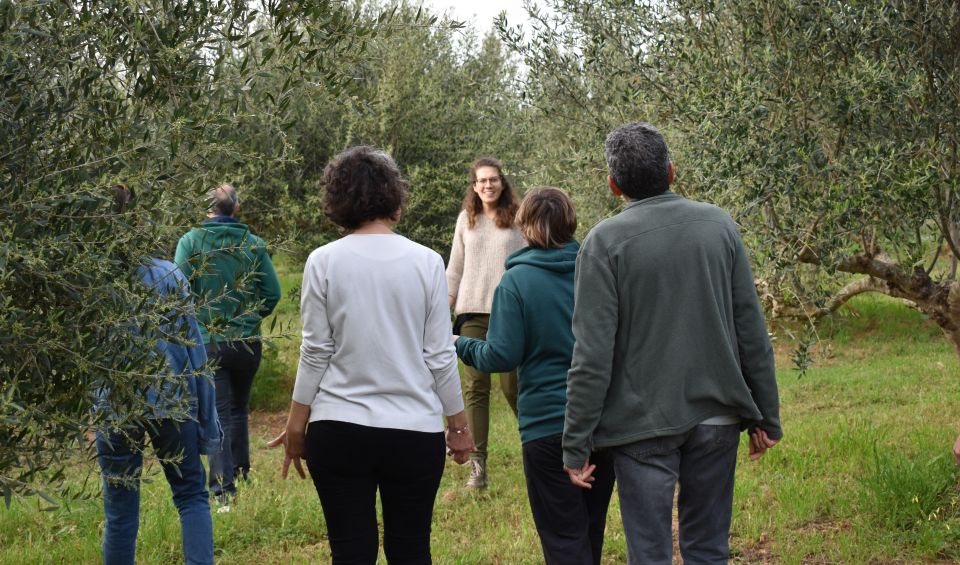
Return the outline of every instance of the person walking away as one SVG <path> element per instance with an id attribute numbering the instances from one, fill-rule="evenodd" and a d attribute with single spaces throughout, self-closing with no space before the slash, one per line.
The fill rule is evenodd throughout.
<path id="1" fill-rule="evenodd" d="M 154 330 L 156 342 L 156 352 L 165 362 L 166 374 L 157 376 L 156 381 L 165 383 L 162 389 L 147 387 L 144 400 L 151 409 L 145 423 L 125 424 L 115 419 L 109 390 L 102 390 L 98 406 L 107 413 L 106 425 L 97 431 L 95 443 L 103 478 L 103 498 L 105 518 L 102 552 L 105 565 L 133 565 L 136 559 L 136 542 L 140 519 L 140 478 L 142 474 L 144 448 L 148 436 L 168 482 L 180 519 L 184 561 L 189 565 L 213 564 L 213 530 L 205 472 L 200 456 L 219 449 L 222 437 L 214 399 L 214 390 L 205 368 L 207 360 L 195 315 L 188 311 L 172 316 L 170 322 Z M 186 278 L 173 263 L 157 258 L 144 259 L 136 269 L 138 278 L 158 299 L 177 298 L 185 305 L 191 302 Z M 113 187 L 117 215 L 124 213 L 132 200 L 132 192 L 122 184 Z M 186 414 L 178 415 L 182 402 L 188 407 Z"/>
<path id="2" fill-rule="evenodd" d="M 462 209 L 457 220 L 446 276 L 449 293 L 449 304 L 456 316 L 455 331 L 460 335 L 481 339 L 486 337 L 494 292 L 504 272 L 504 262 L 509 255 L 525 245 L 522 237 L 513 220 L 519 204 L 509 181 L 503 174 L 501 162 L 493 158 L 486 157 L 474 161 L 469 170 L 469 185 L 466 190 Z M 482 489 L 488 486 L 487 462 L 490 404 L 491 375 L 468 366 L 464 368 L 464 397 L 469 424 L 476 442 L 477 450 L 470 458 L 471 474 L 466 486 L 473 489 Z M 511 367 L 499 375 L 502 393 L 516 416 L 517 395 L 516 371 Z"/>
<path id="3" fill-rule="evenodd" d="M 563 469 L 561 442 L 566 396 L 567 377 L 574 345 L 571 321 L 574 305 L 574 268 L 579 244 L 573 238 L 577 225 L 575 208 L 565 193 L 558 188 L 540 187 L 529 192 L 520 203 L 516 222 L 529 246 L 516 251 L 506 260 L 506 271 L 495 292 L 486 341 L 465 337 L 456 339 L 457 351 L 464 363 L 483 371 L 499 371 L 518 366 L 518 415 L 528 499 L 540 539 L 545 562 L 549 565 L 600 565 L 607 511 L 614 484 L 613 466 L 608 453 L 596 452 L 589 457 L 595 467 L 591 489 L 582 489 L 572 484 Z"/>
<path id="4" fill-rule="evenodd" d="M 430 535 L 434 503 L 444 468 L 444 448 L 459 463 L 465 462 L 474 447 L 464 410 L 455 351 L 453 347 L 443 261 L 437 253 L 393 232 L 409 189 L 392 157 L 372 147 L 358 146 L 338 154 L 327 166 L 323 175 L 325 214 L 348 234 L 311 252 L 305 265 L 301 293 L 302 340 L 299 363 L 286 429 L 269 445 L 284 445 L 283 477 L 292 462 L 302 478 L 301 459 L 305 459 L 321 503 L 334 564 L 376 564 L 380 537 L 376 499 L 379 491 L 382 513 L 384 554 L 389 563 L 430 564 Z"/>
<path id="5" fill-rule="evenodd" d="M 280 284 L 264 241 L 236 218 L 240 207 L 237 192 L 233 186 L 224 184 L 210 192 L 211 205 L 205 222 L 192 229 L 179 240 L 174 258 L 188 279 L 198 304 L 198 316 L 206 350 L 216 367 L 215 380 L 217 407 L 225 434 L 223 449 L 209 456 L 211 490 L 221 505 L 220 511 L 229 511 L 229 504 L 236 495 L 236 480 L 246 478 L 250 470 L 248 419 L 248 405 L 253 382 L 262 357 L 261 320 L 272 313 L 280 298 Z"/>
<path id="6" fill-rule="evenodd" d="M 576 341 L 568 382 L 563 447 L 563 462 L 573 484 L 589 488 L 592 475 L 590 449 L 609 448 L 613 457 L 630 564 L 670 564 L 672 559 L 671 517 L 675 485 L 679 482 L 679 548 L 685 563 L 710 564 L 728 562 L 735 466 L 740 430 L 750 429 L 750 455 L 755 460 L 782 438 L 773 352 L 751 272 L 749 256 L 731 217 L 715 206 L 688 200 L 668 190 L 675 174 L 664 137 L 651 124 L 637 122 L 618 127 L 605 140 L 609 190 L 631 200 L 622 212 L 598 224 L 585 239 L 577 259 L 573 331 Z"/>

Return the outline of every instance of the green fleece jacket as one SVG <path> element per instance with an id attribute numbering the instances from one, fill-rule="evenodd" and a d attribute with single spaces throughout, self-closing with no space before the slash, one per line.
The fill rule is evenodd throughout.
<path id="1" fill-rule="evenodd" d="M 574 344 L 571 323 L 573 308 L 574 270 L 579 243 L 572 241 L 562 248 L 552 249 L 525 247 L 510 255 L 506 261 L 506 271 L 495 291 L 486 341 L 461 336 L 456 343 L 457 353 L 465 363 L 485 372 L 503 372 L 518 368 L 518 392 L 517 407 L 521 442 L 526 442 L 562 432 L 566 397 L 566 380 Z"/>
<path id="2" fill-rule="evenodd" d="M 261 320 L 273 311 L 281 296 L 280 284 L 264 241 L 252 233 L 246 225 L 226 216 L 217 216 L 206 221 L 183 236 L 178 242 L 175 258 L 177 264 L 190 281 L 191 289 L 197 299 L 198 309 L 197 314 L 204 343 L 210 343 L 215 336 L 217 342 L 230 341 L 259 336 Z M 207 326 L 222 328 L 222 335 L 212 336 Z"/>
<path id="3" fill-rule="evenodd" d="M 782 437 L 773 352 L 746 251 L 733 220 L 722 209 L 669 192 L 629 204 L 621 213 L 598 224 L 588 235 L 577 258 L 573 331 L 576 341 L 568 382 L 563 446 L 565 466 L 580 468 L 593 448 L 615 446 L 653 437 L 680 434 L 715 416 L 738 416 L 745 426 L 759 425 L 774 440 Z"/>

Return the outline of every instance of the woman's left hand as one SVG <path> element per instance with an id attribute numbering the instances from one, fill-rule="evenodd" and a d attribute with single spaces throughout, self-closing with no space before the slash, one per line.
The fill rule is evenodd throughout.
<path id="1" fill-rule="evenodd" d="M 447 447 L 447 452 L 457 464 L 463 464 L 469 459 L 469 455 L 476 451 L 475 443 L 468 427 L 464 426 L 461 428 L 455 428 L 447 427 L 445 434 L 445 439 Z"/>

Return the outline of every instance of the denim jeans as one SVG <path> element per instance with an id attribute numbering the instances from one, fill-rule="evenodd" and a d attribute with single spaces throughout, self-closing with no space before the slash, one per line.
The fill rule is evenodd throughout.
<path id="1" fill-rule="evenodd" d="M 129 430 L 126 436 L 112 432 L 107 435 L 97 434 L 96 446 L 103 475 L 103 494 L 106 523 L 103 544 L 104 565 L 131 564 L 135 563 L 137 533 L 139 524 L 140 478 L 142 473 L 144 436 L 148 434 L 172 492 L 174 503 L 179 513 L 185 563 L 190 564 L 213 564 L 213 530 L 204 468 L 200 459 L 197 424 L 193 421 L 178 422 L 168 419 L 152 421 L 149 427 Z"/>
<path id="2" fill-rule="evenodd" d="M 248 405 L 253 382 L 261 360 L 263 343 L 257 341 L 245 342 L 228 342 L 207 345 L 207 353 L 216 367 L 214 381 L 216 392 L 216 406 L 223 431 L 222 451 L 210 453 L 208 460 L 210 468 L 210 489 L 215 496 L 236 494 L 235 477 L 246 478 L 250 468 L 248 420 L 249 409 Z"/>
<path id="3" fill-rule="evenodd" d="M 729 558 L 729 533 L 732 511 L 735 466 L 740 433 L 738 424 L 728 425 L 699 425 L 682 434 L 647 439 L 613 448 L 614 464 L 630 564 L 672 564 L 672 514 L 675 486 L 679 480 L 679 546 L 685 565 L 726 564 Z"/>

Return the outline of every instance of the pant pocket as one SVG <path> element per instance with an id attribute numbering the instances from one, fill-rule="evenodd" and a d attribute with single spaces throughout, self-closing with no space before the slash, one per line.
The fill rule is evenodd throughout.
<path id="1" fill-rule="evenodd" d="M 701 425 L 701 427 L 710 428 L 709 435 L 713 437 L 711 443 L 718 448 L 729 448 L 739 444 L 740 428 L 740 424 L 722 425 Z"/>
<path id="2" fill-rule="evenodd" d="M 659 455 L 670 449 L 666 444 L 665 438 L 658 437 L 641 440 L 613 448 L 616 453 L 641 462 L 643 459 L 652 455 Z"/>

